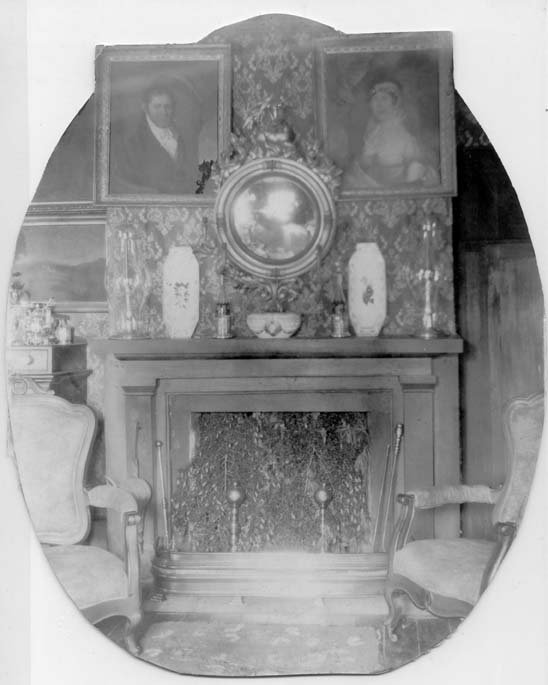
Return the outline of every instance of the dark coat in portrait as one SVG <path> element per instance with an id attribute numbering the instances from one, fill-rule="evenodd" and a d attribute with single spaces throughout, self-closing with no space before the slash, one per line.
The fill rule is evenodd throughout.
<path id="1" fill-rule="evenodd" d="M 110 190 L 113 194 L 122 193 L 194 194 L 197 188 L 196 183 L 200 177 L 197 161 L 189 159 L 186 153 L 184 142 L 180 134 L 176 134 L 177 140 L 177 153 L 175 159 L 167 152 L 153 134 L 144 115 L 136 130 L 124 139 L 117 149 L 113 149 Z"/>

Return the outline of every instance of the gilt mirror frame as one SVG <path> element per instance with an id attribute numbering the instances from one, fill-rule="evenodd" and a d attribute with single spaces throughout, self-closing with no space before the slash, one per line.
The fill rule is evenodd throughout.
<path id="1" fill-rule="evenodd" d="M 332 243 L 335 230 L 335 205 L 331 192 L 320 176 L 298 161 L 279 157 L 258 159 L 245 164 L 231 175 L 220 190 L 215 209 L 217 230 L 220 241 L 226 245 L 228 256 L 243 270 L 262 278 L 279 279 L 290 279 L 307 271 L 327 254 Z"/>

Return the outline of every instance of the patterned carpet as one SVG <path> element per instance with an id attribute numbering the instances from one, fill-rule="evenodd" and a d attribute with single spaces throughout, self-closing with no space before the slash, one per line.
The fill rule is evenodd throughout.
<path id="1" fill-rule="evenodd" d="M 246 623 L 223 623 L 197 620 L 193 621 L 167 621 L 151 624 L 141 641 L 143 650 L 140 658 L 181 674 L 227 676 L 250 676 L 316 674 L 368 674 L 382 671 L 379 644 L 375 628 L 370 626 L 270 625 Z"/>

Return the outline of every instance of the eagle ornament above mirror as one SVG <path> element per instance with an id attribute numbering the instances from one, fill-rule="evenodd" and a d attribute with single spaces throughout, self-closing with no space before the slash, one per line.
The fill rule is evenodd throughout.
<path id="1" fill-rule="evenodd" d="M 335 230 L 335 202 L 340 184 L 341 171 L 321 152 L 318 142 L 299 142 L 286 118 L 286 106 L 282 103 L 272 103 L 269 99 L 251 112 L 244 122 L 242 131 L 231 135 L 229 150 L 215 167 L 212 176 L 218 192 L 215 208 L 216 226 L 219 240 L 226 245 L 228 257 L 241 269 L 262 279 L 284 280 L 294 278 L 306 272 L 326 255 L 332 243 Z"/>

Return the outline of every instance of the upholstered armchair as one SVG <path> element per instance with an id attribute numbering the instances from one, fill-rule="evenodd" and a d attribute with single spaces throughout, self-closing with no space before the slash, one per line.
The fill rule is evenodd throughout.
<path id="1" fill-rule="evenodd" d="M 138 536 L 137 526 L 139 519 L 137 500 L 131 493 L 112 484 L 96 486 L 88 490 L 84 487 L 85 470 L 96 429 L 96 417 L 87 406 L 73 404 L 40 389 L 29 380 L 18 378 L 13 383 L 9 406 L 13 447 L 23 493 L 35 531 L 53 571 L 69 596 L 90 622 L 95 623 L 112 616 L 123 616 L 128 619 L 125 637 L 127 648 L 136 655 L 140 650 L 134 635 L 141 618 Z M 90 506 L 111 509 L 124 531 L 124 559 L 101 547 L 84 544 L 91 527 Z M 150 495 L 150 488 L 146 482 L 132 479 L 140 495 Z"/>
<path id="2" fill-rule="evenodd" d="M 501 489 L 495 490 L 483 485 L 460 485 L 409 491 L 396 498 L 403 507 L 389 547 L 389 562 L 385 593 L 390 613 L 385 623 L 391 640 L 397 640 L 396 630 L 404 613 L 403 596 L 407 595 L 417 607 L 440 617 L 465 617 L 472 609 L 498 569 L 514 537 L 532 481 L 541 440 L 544 412 L 544 395 L 538 395 L 523 399 L 515 399 L 505 411 L 505 429 L 509 459 L 505 483 Z M 466 503 L 484 503 L 493 505 L 492 518 L 495 539 L 483 540 L 461 538 L 451 539 L 431 539 L 408 541 L 415 512 L 422 509 L 430 509 L 448 504 L 461 504 Z"/>

